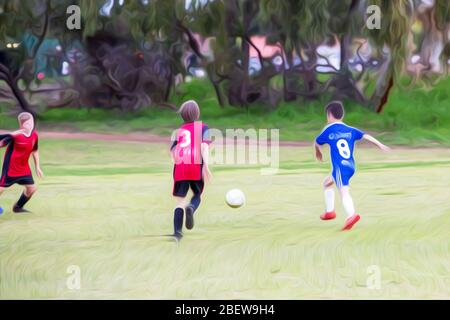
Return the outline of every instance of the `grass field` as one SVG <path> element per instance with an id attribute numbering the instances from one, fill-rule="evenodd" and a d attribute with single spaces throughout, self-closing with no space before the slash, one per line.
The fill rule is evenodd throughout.
<path id="1" fill-rule="evenodd" d="M 321 183 L 330 165 L 315 163 L 310 148 L 282 148 L 280 169 L 277 175 L 262 176 L 257 166 L 218 166 L 214 168 L 214 181 L 206 188 L 202 207 L 198 210 L 195 229 L 186 233 L 179 245 L 166 235 L 172 232 L 171 166 L 166 145 L 78 141 L 44 140 L 40 142 L 45 179 L 39 182 L 39 190 L 28 206 L 34 213 L 21 215 L 12 214 L 10 208 L 21 190 L 16 186 L 5 192 L 0 201 L 6 212 L 0 216 L 0 298 L 86 298 L 157 299 L 162 298 L 303 299 L 307 298 L 380 299 L 450 298 L 450 244 L 449 240 L 450 206 L 448 189 L 450 177 L 450 149 L 396 149 L 389 155 L 370 148 L 357 149 L 358 172 L 352 181 L 354 201 L 363 219 L 349 232 L 340 232 L 345 217 L 338 200 L 338 219 L 325 222 L 318 219 L 323 209 Z M 224 193 L 236 186 L 246 192 L 247 204 L 242 209 L 230 209 L 224 203 Z M 67 287 L 68 269 L 73 264 L 81 269 L 81 288 L 75 291 Z M 381 288 L 373 289 L 367 288 L 368 267 L 376 265 L 381 273 Z"/>

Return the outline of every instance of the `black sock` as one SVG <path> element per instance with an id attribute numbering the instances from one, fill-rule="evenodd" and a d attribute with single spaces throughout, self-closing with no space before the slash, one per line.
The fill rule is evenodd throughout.
<path id="1" fill-rule="evenodd" d="M 184 210 L 181 208 L 176 208 L 174 211 L 174 232 L 177 233 L 181 233 L 183 225 L 183 218 Z"/>
<path id="2" fill-rule="evenodd" d="M 17 202 L 16 206 L 20 208 L 24 208 L 22 207 L 29 201 L 31 197 L 28 197 L 24 194 L 26 193 L 22 193 L 18 201 Z"/>
<path id="3" fill-rule="evenodd" d="M 192 197 L 192 198 L 189 205 L 194 208 L 194 213 L 197 210 L 200 204 L 201 200 L 200 193 L 196 194 Z"/>

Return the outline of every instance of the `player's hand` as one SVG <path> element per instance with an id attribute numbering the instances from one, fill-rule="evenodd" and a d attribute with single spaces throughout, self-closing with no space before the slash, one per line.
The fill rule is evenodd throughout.
<path id="1" fill-rule="evenodd" d="M 391 148 L 383 144 L 381 146 L 380 144 L 380 149 L 384 152 L 391 152 L 392 150 Z"/>
<path id="2" fill-rule="evenodd" d="M 202 172 L 203 179 L 205 183 L 209 183 L 211 180 L 212 176 L 211 172 L 207 166 L 204 171 L 203 169 Z"/>
<path id="3" fill-rule="evenodd" d="M 316 149 L 316 153 L 315 155 L 317 160 L 322 162 L 323 160 L 323 156 L 320 150 Z"/>
<path id="4" fill-rule="evenodd" d="M 36 168 L 36 173 L 39 178 L 43 178 L 44 176 L 44 174 L 42 170 L 40 169 L 42 168 Z"/>

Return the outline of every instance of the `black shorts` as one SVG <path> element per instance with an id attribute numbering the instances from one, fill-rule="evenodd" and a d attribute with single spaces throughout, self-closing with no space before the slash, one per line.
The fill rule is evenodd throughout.
<path id="1" fill-rule="evenodd" d="M 25 185 L 30 185 L 34 184 L 34 180 L 32 176 L 33 175 L 28 175 L 24 176 L 14 177 L 6 176 L 2 176 L 0 182 L 0 187 L 9 187 L 14 184 Z"/>
<path id="2" fill-rule="evenodd" d="M 189 188 L 191 188 L 194 194 L 201 194 L 203 190 L 204 186 L 204 181 L 202 180 L 184 180 L 180 181 L 176 181 L 174 184 L 173 191 L 173 196 L 184 197 L 186 196 L 189 190 Z"/>

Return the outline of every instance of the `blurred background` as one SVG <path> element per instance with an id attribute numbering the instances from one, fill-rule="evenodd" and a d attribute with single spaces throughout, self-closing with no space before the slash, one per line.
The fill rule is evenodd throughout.
<path id="1" fill-rule="evenodd" d="M 20 192 L 19 185 L 1 195 L 0 203 L 6 212 L 0 217 L 0 299 L 110 298 L 297 299 L 311 298 L 380 299 L 448 299 L 450 295 L 448 228 L 450 221 L 448 190 L 450 175 L 450 0 L 78 0 L 0 0 L 0 131 L 17 129 L 17 113 L 28 110 L 36 115 L 44 178 L 38 181 L 39 191 L 29 204 L 31 215 L 17 215 L 10 211 Z M 187 99 L 196 99 L 201 107 L 202 118 L 211 128 L 280 128 L 279 169 L 276 175 L 260 175 L 265 163 L 213 165 L 214 180 L 205 190 L 194 230 L 186 232 L 182 245 L 176 245 L 167 235 L 173 231 L 172 164 L 169 157 L 170 133 L 182 123 L 176 109 Z M 344 100 L 347 124 L 367 130 L 394 149 L 389 155 L 361 145 L 355 155 L 359 171 L 352 180 L 352 193 L 362 220 L 349 234 L 340 232 L 345 218 L 339 202 L 336 222 L 322 223 L 318 217 L 323 211 L 322 181 L 329 172 L 328 154 L 324 163 L 315 161 L 310 142 L 325 125 L 324 105 L 332 99 Z M 237 187 L 246 194 L 247 204 L 238 210 L 229 208 L 223 200 L 227 191 Z M 81 270 L 81 287 L 78 291 L 67 285 L 73 265 Z M 372 290 L 367 284 L 373 265 L 381 271 L 380 289 Z"/>
<path id="2" fill-rule="evenodd" d="M 35 113 L 40 119 L 39 126 L 51 130 L 102 131 L 143 131 L 156 134 L 167 134 L 177 120 L 174 112 L 183 100 L 194 98 L 201 104 L 204 120 L 219 128 L 234 127 L 276 127 L 281 129 L 281 138 L 287 140 L 310 139 L 323 124 L 323 105 L 331 99 L 343 99 L 349 111 L 349 121 L 386 135 L 386 139 L 399 144 L 450 143 L 450 105 L 448 72 L 450 64 L 450 2 L 446 0 L 343 0 L 261 1 L 239 0 L 78 0 L 0 0 L 0 84 L 1 128 L 8 128 L 16 124 L 11 117 L 23 110 Z M 378 12 L 367 9 L 373 4 L 379 7 L 379 28 L 368 28 Z"/>

